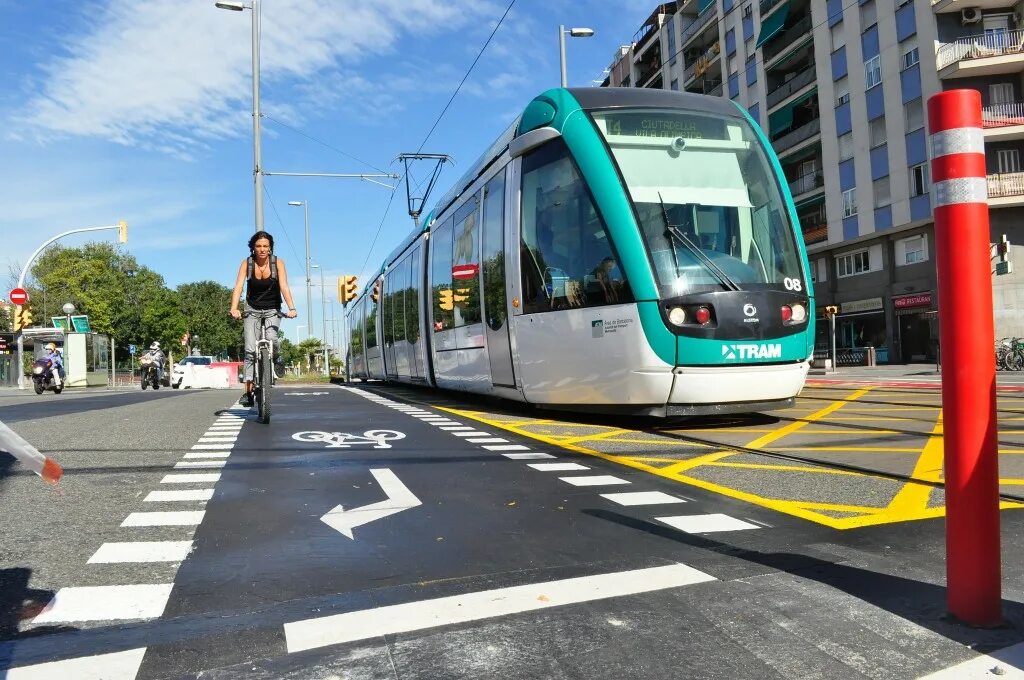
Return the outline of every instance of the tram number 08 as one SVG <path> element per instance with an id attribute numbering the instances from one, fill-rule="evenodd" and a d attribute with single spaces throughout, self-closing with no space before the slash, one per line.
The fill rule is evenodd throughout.
<path id="1" fill-rule="evenodd" d="M 784 285 L 786 289 L 790 291 L 801 292 L 802 290 L 802 283 L 800 279 L 786 277 L 788 278 L 784 278 Z"/>

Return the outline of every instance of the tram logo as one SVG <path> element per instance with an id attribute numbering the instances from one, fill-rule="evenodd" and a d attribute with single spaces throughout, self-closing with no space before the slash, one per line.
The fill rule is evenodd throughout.
<path id="1" fill-rule="evenodd" d="M 756 316 L 757 312 L 757 308 L 752 304 L 748 303 L 744 305 L 743 312 L 746 317 L 752 317 Z"/>
<path id="2" fill-rule="evenodd" d="M 782 355 L 782 347 L 780 343 L 766 344 L 744 343 L 746 344 L 731 344 L 722 346 L 722 358 L 728 360 L 767 359 L 780 359 Z"/>

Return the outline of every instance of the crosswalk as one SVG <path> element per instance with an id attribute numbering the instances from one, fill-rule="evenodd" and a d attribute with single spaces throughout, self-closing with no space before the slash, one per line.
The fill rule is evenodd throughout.
<path id="1" fill-rule="evenodd" d="M 150 489 L 142 499 L 142 507 L 128 511 L 119 527 L 124 532 L 115 540 L 101 544 L 86 562 L 82 569 L 108 569 L 109 576 L 120 582 L 105 585 L 70 586 L 59 589 L 28 626 L 67 624 L 134 622 L 155 619 L 162 615 L 170 597 L 177 569 L 192 551 L 195 531 L 205 517 L 204 507 L 212 496 L 223 469 L 250 411 L 236 404 L 219 415 L 213 424 L 161 479 L 158 488 Z M 128 680 L 135 678 L 145 653 L 143 648 L 17 667 L 7 670 L 6 680 L 39 680 L 73 678 L 77 680 Z M 145 582 L 157 564 L 167 565 L 171 569 L 160 572 L 162 582 Z"/>
<path id="2" fill-rule="evenodd" d="M 580 473 L 570 475 L 556 474 L 558 480 L 573 487 L 600 490 L 609 487 L 632 486 L 635 481 L 619 476 L 595 471 L 591 466 L 576 462 L 563 461 L 556 455 L 508 440 L 496 434 L 421 407 L 392 399 L 370 391 L 353 387 L 344 387 L 350 392 L 373 402 L 434 426 L 468 443 L 476 444 L 485 450 L 497 453 L 510 460 L 519 461 L 547 460 L 552 462 L 543 463 L 527 462 L 529 468 L 542 473 Z M 719 513 L 695 513 L 663 515 L 659 513 L 650 519 L 688 534 L 705 534 L 763 529 L 767 526 Z M 636 508 L 683 504 L 688 500 L 660 491 L 639 491 L 627 493 L 599 493 L 600 497 L 614 504 Z M 639 475 L 640 483 L 650 482 L 649 475 Z"/>

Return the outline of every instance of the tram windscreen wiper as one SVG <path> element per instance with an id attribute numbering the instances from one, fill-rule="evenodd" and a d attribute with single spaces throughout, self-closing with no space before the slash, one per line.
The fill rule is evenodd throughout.
<path id="1" fill-rule="evenodd" d="M 666 229 L 665 233 L 683 245 L 720 280 L 721 284 L 727 289 L 737 291 L 742 290 L 729 276 L 708 257 L 701 250 L 690 238 L 675 225 L 670 223 L 664 201 L 659 190 L 658 193 L 663 221 Z M 676 268 L 678 272 L 678 260 L 674 248 L 672 250 Z"/>

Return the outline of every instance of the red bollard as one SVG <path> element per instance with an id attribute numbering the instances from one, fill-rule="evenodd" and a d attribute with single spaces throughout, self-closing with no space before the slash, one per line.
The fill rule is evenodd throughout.
<path id="1" fill-rule="evenodd" d="M 942 366 L 947 563 L 947 602 L 950 613 L 965 623 L 977 626 L 994 626 L 1002 623 L 996 403 L 995 394 L 994 331 L 986 170 L 980 91 L 971 88 L 938 93 L 928 100 L 928 117 L 932 158 L 932 204 L 935 224 Z"/>

